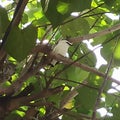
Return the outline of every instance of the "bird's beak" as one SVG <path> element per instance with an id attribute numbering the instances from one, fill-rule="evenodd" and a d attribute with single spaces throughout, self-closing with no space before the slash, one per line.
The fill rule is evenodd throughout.
<path id="1" fill-rule="evenodd" d="M 73 44 L 68 41 L 65 42 L 70 45 L 71 47 L 72 45 Z"/>

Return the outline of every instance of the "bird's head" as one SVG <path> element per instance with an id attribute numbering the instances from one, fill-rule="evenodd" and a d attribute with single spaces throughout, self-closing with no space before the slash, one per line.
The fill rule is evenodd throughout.
<path id="1" fill-rule="evenodd" d="M 62 45 L 63 43 L 63 45 L 67 43 L 67 44 L 71 46 L 73 44 L 66 40 L 61 40 L 57 43 Z"/>

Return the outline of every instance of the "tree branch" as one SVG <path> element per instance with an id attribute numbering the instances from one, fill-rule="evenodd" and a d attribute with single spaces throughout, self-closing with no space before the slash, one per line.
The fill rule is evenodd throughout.
<path id="1" fill-rule="evenodd" d="M 20 21 L 22 17 L 22 15 L 24 11 L 26 4 L 27 6 L 28 0 L 19 0 L 19 1 L 16 8 L 13 18 L 13 22 L 12 25 L 15 26 L 19 25 Z"/>
<path id="2" fill-rule="evenodd" d="M 60 55 L 58 55 L 54 53 L 50 52 L 52 53 L 48 53 L 51 51 L 48 52 L 48 49 L 47 51 L 43 51 L 46 49 L 41 49 L 42 47 L 37 46 L 39 47 L 37 47 L 37 53 L 38 51 L 41 52 L 48 54 L 48 61 L 45 61 L 47 62 L 40 64 L 42 65 L 37 66 L 37 68 L 36 68 L 30 72 L 26 72 L 28 73 L 26 74 L 21 77 L 14 83 L 8 88 L 3 89 L 2 87 L 0 90 L 0 94 L 7 94 L 7 95 L 11 94 L 15 92 L 19 89 L 21 84 L 27 79 L 36 73 L 39 69 L 44 67 L 44 66 L 48 64 L 49 59 L 53 58 L 59 61 L 62 61 L 64 64 L 73 65 L 77 67 L 79 67 L 86 71 L 91 72 L 101 77 L 105 77 L 105 74 L 101 72 L 100 72 L 95 69 L 84 64 L 82 64 L 76 61 L 74 61 L 68 58 L 64 57 Z M 119 81 L 115 79 L 110 77 L 109 75 L 108 78 L 108 79 L 118 84 L 120 84 L 120 83 Z M 39 45 L 44 47 L 46 48 L 46 46 L 44 45 Z M 36 51 L 36 49 L 32 51 L 34 52 L 33 53 Z"/>
<path id="3" fill-rule="evenodd" d="M 28 105 L 28 103 L 34 100 L 37 100 L 42 98 L 46 98 L 55 94 L 57 94 L 63 91 L 64 87 L 65 86 L 58 86 L 58 87 L 50 89 L 45 89 L 42 91 L 36 94 L 31 95 L 18 98 L 12 99 L 10 100 L 12 101 L 9 101 L 8 111 L 11 111 L 21 106 L 22 105 Z"/>
<path id="4" fill-rule="evenodd" d="M 68 58 L 64 57 L 60 55 L 57 55 L 53 53 L 51 53 L 51 57 L 52 57 L 57 60 L 60 61 L 61 61 L 65 64 L 71 65 L 82 68 L 82 69 L 86 71 L 91 72 L 99 76 L 104 78 L 105 76 L 105 74 L 93 68 L 79 62 L 74 61 Z M 118 84 L 120 84 L 120 82 L 117 80 L 109 76 L 108 75 L 108 79 Z"/>
<path id="5" fill-rule="evenodd" d="M 49 57 L 53 58 L 59 61 L 61 61 L 65 64 L 73 65 L 77 67 L 79 67 L 86 71 L 91 72 L 99 76 L 104 77 L 105 77 L 105 74 L 101 72 L 100 72 L 95 69 L 84 64 L 82 64 L 76 61 L 72 61 L 71 59 L 63 57 L 64 56 L 53 54 L 55 53 L 50 53 Z M 47 51 L 43 51 L 45 50 L 41 48 L 46 48 L 46 45 L 40 45 L 42 46 L 37 46 L 36 49 L 33 50 L 32 53 L 37 52 L 35 51 L 39 52 L 37 51 L 42 52 L 48 54 L 49 54 L 49 50 Z M 112 79 L 109 75 L 108 79 L 118 84 L 120 84 L 120 82 L 117 80 L 113 78 Z M 119 27 L 120 29 L 120 25 L 118 25 Z"/>
<path id="6" fill-rule="evenodd" d="M 112 27 L 98 32 L 91 34 L 90 34 L 83 36 L 74 38 L 70 38 L 69 40 L 71 43 L 75 43 L 80 42 L 84 40 L 87 40 L 98 37 L 111 33 L 120 29 L 120 24 L 119 24 L 112 26 Z"/>
<path id="7" fill-rule="evenodd" d="M 12 84 L 10 87 L 3 89 L 5 88 L 0 88 L 0 92 L 1 96 L 3 94 L 9 95 L 8 96 L 15 93 L 16 92 L 18 92 L 23 82 L 25 82 L 25 80 L 26 80 L 37 73 L 37 72 L 47 64 L 48 64 L 48 61 L 41 60 L 43 61 L 39 63 L 35 68 L 30 70 L 29 72 L 29 70 L 24 74 L 20 77 L 13 83 Z"/>

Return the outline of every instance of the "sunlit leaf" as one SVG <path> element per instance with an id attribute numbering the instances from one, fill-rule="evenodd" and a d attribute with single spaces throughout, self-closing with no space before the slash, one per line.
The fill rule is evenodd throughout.
<path id="1" fill-rule="evenodd" d="M 29 21 L 32 21 L 36 19 L 36 20 L 42 17 L 44 15 L 42 14 L 40 9 L 35 7 L 33 7 L 28 11 L 25 13 L 27 14 L 29 19 L 31 20 Z"/>
<path id="2" fill-rule="evenodd" d="M 68 12 L 69 6 L 70 5 L 64 2 L 59 1 L 57 5 L 57 11 L 62 14 L 64 15 L 64 14 Z"/>
<path id="3" fill-rule="evenodd" d="M 41 39 L 45 33 L 45 30 L 41 28 L 38 28 L 38 38 Z"/>
<path id="4" fill-rule="evenodd" d="M 115 50 L 114 54 L 114 58 L 120 60 L 120 41 L 119 41 Z"/>
<path id="5" fill-rule="evenodd" d="M 75 12 L 82 11 L 86 9 L 89 9 L 91 6 L 91 0 L 79 0 L 71 1 L 73 0 L 68 1 L 64 0 L 53 1 L 51 0 L 48 2 L 47 2 L 43 0 L 40 2 L 42 3 L 42 7 L 44 11 L 46 16 L 50 21 L 54 28 L 61 24 L 66 18 L 70 16 L 70 13 Z M 87 5 L 86 3 L 87 1 Z"/>
<path id="6" fill-rule="evenodd" d="M 40 113 L 41 116 L 45 115 L 46 111 L 45 108 L 41 108 L 39 109 Z"/>
<path id="7" fill-rule="evenodd" d="M 67 13 L 63 15 L 59 12 L 61 12 L 60 8 L 60 4 L 59 6 L 58 1 L 53 1 L 51 0 L 49 1 L 47 10 L 44 9 L 46 5 L 45 6 L 45 1 L 44 0 L 40 1 L 42 2 L 42 5 L 43 9 L 45 12 L 46 17 L 49 19 L 54 28 L 61 24 L 65 19 L 66 18 L 68 17 L 70 13 Z M 65 8 L 64 10 L 63 8 L 62 13 L 64 13 Z M 57 11 L 57 7 L 58 5 L 58 9 Z M 66 4 L 65 5 L 66 7 Z"/>

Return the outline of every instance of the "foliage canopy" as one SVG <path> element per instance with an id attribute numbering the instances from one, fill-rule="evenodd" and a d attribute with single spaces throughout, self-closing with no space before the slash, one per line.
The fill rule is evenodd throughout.
<path id="1" fill-rule="evenodd" d="M 119 20 L 114 20 L 109 17 L 108 13 L 115 16 L 119 15 L 120 7 L 120 0 L 28 0 L 14 0 L 4 6 L 2 5 L 8 0 L 2 0 L 0 8 L 0 81 L 0 120 L 48 120 L 96 120 L 101 119 L 108 120 L 119 120 L 120 117 L 119 112 L 120 108 L 119 87 L 120 82 L 112 77 L 113 72 L 120 67 L 120 32 L 119 34 L 120 25 Z M 68 50 L 69 57 L 61 56 L 52 52 L 53 47 L 60 39 L 66 39 L 73 44 Z M 101 63 L 100 58 L 94 52 L 99 49 L 100 51 L 100 55 L 106 60 L 107 64 L 103 64 L 99 67 L 96 66 L 98 62 Z M 53 67 L 50 66 L 51 59 L 53 58 L 61 62 Z M 100 109 L 106 112 L 103 116 L 98 112 Z M 111 89 L 116 92 L 108 93 Z M 91 50 L 89 46 L 93 46 Z"/>

